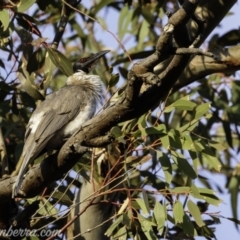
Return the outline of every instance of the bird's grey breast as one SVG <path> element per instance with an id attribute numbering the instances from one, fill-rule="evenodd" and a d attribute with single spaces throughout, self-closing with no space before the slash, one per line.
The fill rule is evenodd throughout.
<path id="1" fill-rule="evenodd" d="M 65 127 L 60 131 L 63 132 L 64 136 L 71 136 L 75 131 L 79 129 L 79 127 L 83 125 L 86 121 L 93 117 L 97 107 L 97 102 L 95 98 L 91 96 L 89 96 L 89 92 L 85 92 L 83 93 L 79 93 L 76 95 L 75 95 L 79 102 L 79 110 L 78 112 L 72 120 L 67 124 L 66 123 Z M 71 104 L 71 102 L 68 103 Z"/>
<path id="2" fill-rule="evenodd" d="M 67 120 L 65 124 L 58 130 L 54 136 L 49 142 L 48 147 L 51 148 L 57 148 L 62 145 L 62 143 L 81 127 L 86 121 L 93 117 L 97 107 L 97 99 L 91 95 L 88 89 L 83 86 L 68 86 L 63 93 L 69 96 L 64 98 L 69 100 L 62 103 L 58 111 L 58 115 L 68 115 Z"/>

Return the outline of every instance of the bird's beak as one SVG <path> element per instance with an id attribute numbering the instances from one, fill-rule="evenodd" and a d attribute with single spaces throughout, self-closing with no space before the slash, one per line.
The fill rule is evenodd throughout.
<path id="1" fill-rule="evenodd" d="M 74 63 L 74 69 L 78 69 L 80 67 L 82 69 L 88 69 L 88 72 L 90 72 L 93 67 L 94 67 L 101 57 L 105 55 L 107 53 L 111 51 L 109 50 L 103 50 L 105 51 L 101 51 L 95 54 L 91 54 L 90 56 L 83 58 L 79 59 L 78 61 Z"/>
<path id="2" fill-rule="evenodd" d="M 85 65 L 91 64 L 98 60 L 103 56 L 109 52 L 111 51 L 109 50 L 105 50 L 94 54 L 92 54 L 87 58 L 89 58 L 85 64 L 87 64 Z"/>

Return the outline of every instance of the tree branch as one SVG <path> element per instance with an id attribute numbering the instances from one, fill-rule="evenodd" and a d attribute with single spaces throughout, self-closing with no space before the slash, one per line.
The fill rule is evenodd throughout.
<path id="1" fill-rule="evenodd" d="M 219 72 L 229 74 L 233 73 L 238 70 L 240 70 L 240 62 L 239 58 L 240 52 L 240 46 L 234 46 L 227 49 L 225 48 L 219 48 L 215 49 L 211 52 L 214 54 L 215 58 L 211 58 L 206 56 L 194 56 L 187 67 L 185 68 L 183 73 L 173 88 L 173 92 L 174 92 L 194 82 L 195 81 L 200 79 L 207 75 Z"/>
<path id="2" fill-rule="evenodd" d="M 61 18 L 58 26 L 57 29 L 54 39 L 51 45 L 51 47 L 57 49 L 60 42 L 62 38 L 64 31 L 69 19 L 70 15 L 73 11 L 70 7 L 65 4 L 63 4 L 61 15 Z M 80 0 L 72 0 L 68 3 L 73 7 L 75 7 L 82 1 Z"/>

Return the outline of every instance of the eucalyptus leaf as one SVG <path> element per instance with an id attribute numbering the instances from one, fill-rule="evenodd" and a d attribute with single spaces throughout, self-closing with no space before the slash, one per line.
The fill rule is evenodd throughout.
<path id="1" fill-rule="evenodd" d="M 58 67 L 62 73 L 63 73 L 67 76 L 69 76 L 73 74 L 73 71 L 72 66 L 68 58 L 63 55 L 62 53 L 55 49 L 50 47 L 45 48 L 47 49 L 49 56 L 56 67 Z"/>
<path id="2" fill-rule="evenodd" d="M 118 216 L 111 226 L 108 228 L 105 234 L 107 236 L 111 236 L 113 232 L 119 225 L 123 220 L 123 215 L 119 215 L 121 216 Z"/>
<path id="3" fill-rule="evenodd" d="M 187 204 L 189 210 L 191 214 L 195 220 L 198 226 L 200 227 L 205 226 L 205 224 L 202 219 L 201 214 L 198 207 L 195 203 L 190 200 L 189 200 Z"/>
<path id="4" fill-rule="evenodd" d="M 7 9 L 4 9 L 0 10 L 0 20 L 1 22 L 3 27 L 3 31 L 7 30 L 8 27 L 10 22 L 10 18 L 9 13 Z"/>
<path id="5" fill-rule="evenodd" d="M 157 224 L 157 228 L 160 233 L 162 232 L 165 224 L 166 219 L 165 210 L 162 204 L 157 201 L 156 200 L 153 212 L 155 220 Z"/>
<path id="6" fill-rule="evenodd" d="M 22 0 L 18 3 L 17 7 L 17 11 L 19 12 L 23 12 L 29 9 L 36 1 L 37 0 Z"/>
<path id="7" fill-rule="evenodd" d="M 181 223 L 183 223 L 184 211 L 182 204 L 180 201 L 176 201 L 174 204 L 173 208 L 173 212 L 174 218 L 176 224 Z"/>
<path id="8" fill-rule="evenodd" d="M 21 89 L 22 89 L 27 92 L 30 96 L 36 100 L 44 100 L 45 98 L 39 91 L 36 87 L 37 86 L 32 85 L 32 84 L 29 80 L 29 78 L 26 78 L 20 71 L 18 74 L 18 79 L 20 80 L 21 84 Z"/>

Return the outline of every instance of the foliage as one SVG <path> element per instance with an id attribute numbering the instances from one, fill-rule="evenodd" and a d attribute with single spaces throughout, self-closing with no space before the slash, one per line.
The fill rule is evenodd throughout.
<path id="1" fill-rule="evenodd" d="M 169 93 L 165 101 L 139 118 L 126 121 L 111 129 L 111 133 L 116 137 L 117 153 L 110 166 L 120 165 L 121 185 L 113 190 L 122 194 L 118 200 L 119 208 L 116 212 L 113 223 L 106 232 L 106 236 L 111 236 L 115 239 L 155 239 L 180 237 L 184 239 L 191 239 L 196 236 L 203 236 L 207 239 L 214 238 L 215 234 L 212 225 L 220 223 L 220 218 L 227 218 L 237 224 L 238 193 L 240 181 L 239 161 L 235 160 L 240 152 L 239 109 L 240 84 L 235 77 L 217 73 L 201 79 L 189 87 L 173 93 Z M 106 98 L 111 97 L 112 102 L 120 96 L 126 84 L 128 70 L 132 60 L 137 60 L 148 56 L 153 50 L 159 35 L 163 29 L 164 12 L 175 7 L 172 1 L 96 1 L 93 7 L 84 0 L 70 16 L 68 25 L 57 50 L 51 44 L 52 32 L 56 31 L 63 2 L 57 1 L 40 1 L 20 1 L 0 9 L 0 48 L 2 58 L 0 60 L 0 124 L 6 145 L 10 173 L 14 169 L 21 152 L 26 124 L 37 104 L 44 99 L 46 94 L 62 87 L 66 79 L 72 72 L 71 64 L 81 56 L 88 53 L 108 49 L 109 41 L 114 41 L 117 47 L 111 51 L 111 57 L 101 63 L 101 67 L 96 70 L 103 80 L 106 87 Z M 82 182 L 89 177 L 92 156 L 88 153 L 61 182 L 55 182 L 48 186 L 42 196 L 25 200 L 24 207 L 40 198 L 39 210 L 32 217 L 32 229 L 43 227 L 61 229 L 69 220 L 69 209 L 74 208 L 74 195 L 80 186 L 78 179 Z M 233 217 L 220 215 L 206 211 L 209 205 L 219 206 L 222 201 L 216 192 L 225 192 L 218 182 L 208 177 L 209 173 L 213 176 L 220 174 L 225 178 L 226 185 L 231 195 Z M 220 37 L 219 43 L 223 46 L 239 43 L 239 38 L 233 42 L 229 42 L 231 31 Z M 107 187 L 112 179 L 102 180 L 96 171 L 94 175 L 98 182 L 103 181 Z M 100 36 L 103 31 L 106 35 L 110 40 Z M 108 30 L 114 23 L 114 30 Z M 214 37 L 209 43 L 214 44 Z M 127 50 L 127 54 L 123 48 L 123 44 Z M 106 99 L 105 106 L 109 103 Z"/>

